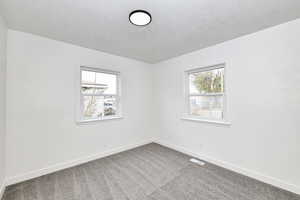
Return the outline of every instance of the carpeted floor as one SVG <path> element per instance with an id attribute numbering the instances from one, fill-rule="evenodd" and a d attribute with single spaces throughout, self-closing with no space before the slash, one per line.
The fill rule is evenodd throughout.
<path id="1" fill-rule="evenodd" d="M 28 181 L 8 187 L 4 195 L 4 200 L 300 200 L 300 196 L 288 192 L 257 181 L 211 164 L 200 166 L 189 162 L 189 156 L 180 153 L 156 144 L 150 144 L 138 148 L 101 159 L 68 169 L 44 176 Z"/>

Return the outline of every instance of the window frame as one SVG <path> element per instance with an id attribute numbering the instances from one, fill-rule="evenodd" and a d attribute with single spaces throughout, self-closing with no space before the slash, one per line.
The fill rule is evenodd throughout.
<path id="1" fill-rule="evenodd" d="M 80 123 L 84 123 L 102 121 L 122 118 L 121 95 L 121 73 L 118 71 L 109 70 L 96 67 L 82 66 L 80 66 L 79 73 L 79 89 L 78 96 L 79 102 L 77 108 L 77 122 Z M 116 94 L 82 94 L 81 85 L 82 87 L 82 71 L 89 71 L 97 73 L 102 73 L 116 75 L 116 82 L 117 80 L 116 87 Z M 83 114 L 83 108 L 84 110 L 83 101 L 83 97 L 85 96 L 101 96 L 105 97 L 106 96 L 110 96 L 115 97 L 117 102 L 116 109 L 116 114 L 112 116 L 106 116 L 93 119 L 84 119 Z"/>
<path id="2" fill-rule="evenodd" d="M 227 87 L 226 81 L 227 77 L 226 70 L 226 63 L 219 63 L 221 64 L 217 64 L 203 67 L 194 68 L 189 70 L 184 71 L 184 110 L 182 119 L 187 120 L 195 121 L 212 123 L 229 125 L 227 113 L 228 108 L 227 107 L 227 91 L 226 87 Z M 200 94 L 191 94 L 190 91 L 190 84 L 189 75 L 192 74 L 196 73 L 209 71 L 217 69 L 221 69 L 222 67 L 224 70 L 223 89 L 223 93 Z M 223 98 L 222 119 L 215 119 L 203 117 L 191 114 L 190 101 L 190 97 L 194 97 L 192 96 L 223 96 Z"/>

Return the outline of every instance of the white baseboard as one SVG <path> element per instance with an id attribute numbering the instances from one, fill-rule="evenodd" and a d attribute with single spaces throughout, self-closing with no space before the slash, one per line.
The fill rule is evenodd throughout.
<path id="1" fill-rule="evenodd" d="M 4 183 L 3 182 L 0 186 L 0 200 L 1 200 L 4 194 L 5 189 L 6 187 Z"/>
<path id="2" fill-rule="evenodd" d="M 274 186 L 300 195 L 300 187 L 296 185 L 291 184 L 269 176 L 264 175 L 258 172 L 243 168 L 233 164 L 220 160 L 197 153 L 195 153 L 183 147 L 177 146 L 179 145 L 175 145 L 162 141 L 158 140 L 153 142 L 161 145 L 183 153 L 199 159 L 202 160 L 206 161 L 219 166 L 249 177 L 256 179 L 260 181 Z"/>
<path id="3" fill-rule="evenodd" d="M 5 182 L 7 186 L 10 185 L 18 183 L 35 178 L 48 174 L 61 170 L 76 166 L 85 163 L 105 157 L 111 155 L 124 151 L 132 149 L 143 145 L 148 144 L 153 142 L 153 140 L 148 140 L 146 141 L 142 141 L 137 143 L 124 146 L 113 149 L 103 152 L 85 157 L 74 160 L 56 164 L 48 167 L 36 170 L 31 171 L 27 173 L 18 175 L 13 177 L 8 177 Z"/>

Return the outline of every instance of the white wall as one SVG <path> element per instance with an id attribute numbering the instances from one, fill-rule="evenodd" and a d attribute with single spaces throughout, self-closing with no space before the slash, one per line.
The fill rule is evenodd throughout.
<path id="1" fill-rule="evenodd" d="M 6 110 L 5 106 L 6 94 L 5 96 L 6 78 L 6 37 L 7 29 L 4 21 L 0 15 L 0 199 L 1 197 L 2 187 L 4 182 L 5 172 L 5 136 L 6 132 L 5 129 L 6 123 L 6 119 L 5 110 Z"/>
<path id="2" fill-rule="evenodd" d="M 295 191 L 300 192 L 300 119 L 299 115 L 300 111 L 300 19 L 246 36 L 195 52 L 160 63 L 155 66 L 154 78 L 154 86 L 155 98 L 160 135 L 159 142 L 183 149 L 198 155 L 204 155 L 212 160 L 219 161 L 229 166 L 246 169 L 246 171 L 267 176 L 282 183 Z M 206 66 L 226 62 L 228 102 L 228 113 L 231 126 L 226 126 L 181 120 L 183 101 L 183 75 L 185 70 L 203 66 Z"/>
<path id="3" fill-rule="evenodd" d="M 148 64 L 107 54 L 25 33 L 9 30 L 8 34 L 7 55 L 7 132 L 7 171 L 8 181 L 13 181 L 26 176 L 30 172 L 66 162 L 105 152 L 114 149 L 134 144 L 139 144 L 146 141 L 150 141 L 153 126 L 151 122 L 152 102 L 152 78 L 151 69 Z M 122 78 L 122 91 L 123 119 L 106 121 L 80 126 L 75 123 L 75 105 L 77 100 L 75 94 L 77 89 L 76 74 L 81 65 L 96 66 L 101 68 L 120 71 Z"/>

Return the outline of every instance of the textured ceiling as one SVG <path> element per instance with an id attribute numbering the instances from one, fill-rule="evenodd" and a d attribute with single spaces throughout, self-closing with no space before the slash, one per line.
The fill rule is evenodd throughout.
<path id="1" fill-rule="evenodd" d="M 31 33 L 97 50 L 98 50 L 151 63 L 157 62 L 218 43 L 250 33 L 300 17 L 300 0 L 294 0 L 0 0 L 0 14 L 6 19 L 9 28 Z M 127 14 L 136 9 L 144 9 L 152 13 L 153 21 L 148 27 L 137 27 L 129 23 Z"/>

